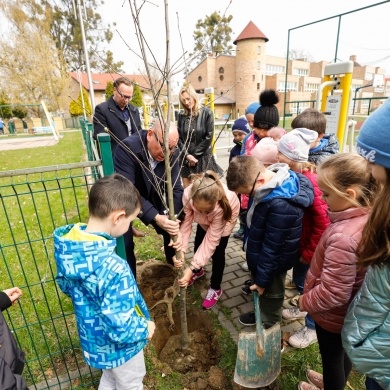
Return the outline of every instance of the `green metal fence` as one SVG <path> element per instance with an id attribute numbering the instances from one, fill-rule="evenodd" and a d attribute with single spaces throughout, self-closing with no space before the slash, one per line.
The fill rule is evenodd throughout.
<path id="1" fill-rule="evenodd" d="M 90 188 L 94 181 L 101 176 L 99 169 L 103 168 L 103 174 L 111 174 L 113 170 L 109 135 L 103 134 L 98 138 L 102 154 L 102 160 L 48 167 L 0 172 L 0 270 L 1 290 L 15 285 L 22 289 L 23 295 L 17 305 L 7 310 L 8 321 L 21 347 L 26 353 L 27 363 L 23 374 L 31 389 L 93 389 L 100 376 L 100 371 L 94 371 L 85 364 L 81 353 L 72 304 L 70 300 L 59 290 L 54 280 L 56 271 L 53 255 L 53 229 L 63 225 L 87 220 L 87 201 Z"/>

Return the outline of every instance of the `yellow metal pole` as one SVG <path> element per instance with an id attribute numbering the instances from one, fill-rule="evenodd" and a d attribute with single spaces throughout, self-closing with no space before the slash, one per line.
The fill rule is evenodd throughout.
<path id="1" fill-rule="evenodd" d="M 350 99 L 350 94 L 353 72 L 353 61 L 348 61 L 343 63 L 333 63 L 326 66 L 324 70 L 324 80 L 322 85 L 327 84 L 323 88 L 322 92 L 321 111 L 325 112 L 329 111 L 328 102 L 328 97 L 332 89 L 336 89 L 341 91 L 341 98 L 338 115 L 337 128 L 335 129 L 336 135 L 340 145 L 340 150 L 342 150 L 344 143 L 345 130 L 348 117 L 348 111 Z M 333 85 L 330 84 L 333 80 Z M 335 115 L 335 112 L 330 113 Z"/>
<path id="2" fill-rule="evenodd" d="M 148 129 L 149 125 L 149 113 L 148 111 L 149 107 L 145 104 L 143 104 L 143 108 L 144 124 L 144 129 Z"/>
<path id="3" fill-rule="evenodd" d="M 348 111 L 350 96 L 350 92 L 352 80 L 352 73 L 346 73 L 341 79 L 340 87 L 343 91 L 343 97 L 341 103 L 340 112 L 340 116 L 337 133 L 337 137 L 339 141 L 340 145 L 344 145 L 344 140 L 346 124 L 348 116 Z"/>

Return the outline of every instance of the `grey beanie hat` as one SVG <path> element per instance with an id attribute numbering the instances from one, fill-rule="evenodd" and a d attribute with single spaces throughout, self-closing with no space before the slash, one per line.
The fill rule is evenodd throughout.
<path id="1" fill-rule="evenodd" d="M 307 162 L 310 148 L 310 143 L 314 142 L 318 137 L 318 133 L 312 130 L 304 128 L 299 128 L 293 130 L 286 134 L 281 137 L 278 143 L 278 151 L 291 160 L 297 162 Z"/>

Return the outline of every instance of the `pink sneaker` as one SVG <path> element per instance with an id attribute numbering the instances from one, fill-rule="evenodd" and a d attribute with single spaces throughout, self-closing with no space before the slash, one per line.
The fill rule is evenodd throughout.
<path id="1" fill-rule="evenodd" d="M 192 285 L 195 281 L 196 280 L 200 278 L 205 275 L 205 271 L 202 267 L 201 271 L 196 274 L 194 272 L 187 286 L 188 287 Z"/>
<path id="2" fill-rule="evenodd" d="M 211 288 L 209 288 L 206 296 L 203 302 L 202 307 L 207 310 L 212 308 L 217 302 L 221 296 L 222 294 L 222 289 L 218 290 L 215 290 Z"/>

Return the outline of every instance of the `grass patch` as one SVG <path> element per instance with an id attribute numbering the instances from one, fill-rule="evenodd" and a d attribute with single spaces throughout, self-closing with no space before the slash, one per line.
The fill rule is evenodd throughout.
<path id="1" fill-rule="evenodd" d="M 82 135 L 81 131 L 74 131 L 61 134 L 63 136 L 56 145 L 50 146 L 4 151 L 0 151 L 1 169 L 2 171 L 27 168 L 30 168 L 60 164 L 74 163 L 83 161 L 83 150 Z"/>
<path id="2" fill-rule="evenodd" d="M 90 173 L 81 168 L 25 174 L 0 178 L 0 222 L 2 229 L 0 252 L 0 275 L 4 289 L 14 284 L 22 288 L 23 296 L 18 306 L 7 311 L 9 322 L 15 331 L 15 335 L 26 354 L 27 362 L 24 375 L 29 384 L 36 383 L 77 370 L 85 365 L 82 359 L 71 301 L 60 292 L 54 280 L 56 270 L 53 257 L 53 246 L 52 233 L 56 227 L 67 224 L 86 220 L 88 192 L 92 182 L 89 178 Z M 66 132 L 56 145 L 43 147 L 5 151 L 1 151 L 2 171 L 7 171 L 28 168 L 55 166 L 60 164 L 77 163 L 83 160 L 84 151 L 81 132 Z"/>
<path id="3" fill-rule="evenodd" d="M 322 373 L 322 368 L 321 357 L 319 351 L 318 344 L 315 343 L 304 349 L 292 349 L 287 352 L 282 354 L 282 368 L 280 376 L 278 378 L 278 384 L 280 389 L 287 390 L 296 390 L 299 381 L 307 381 L 306 376 L 306 369 L 310 368 L 318 372 Z M 345 386 L 345 390 L 351 390 L 351 387 L 356 390 L 364 390 L 365 388 L 364 382 L 365 378 L 364 376 L 354 371 L 352 371 L 349 377 L 348 382 L 352 387 Z"/>

